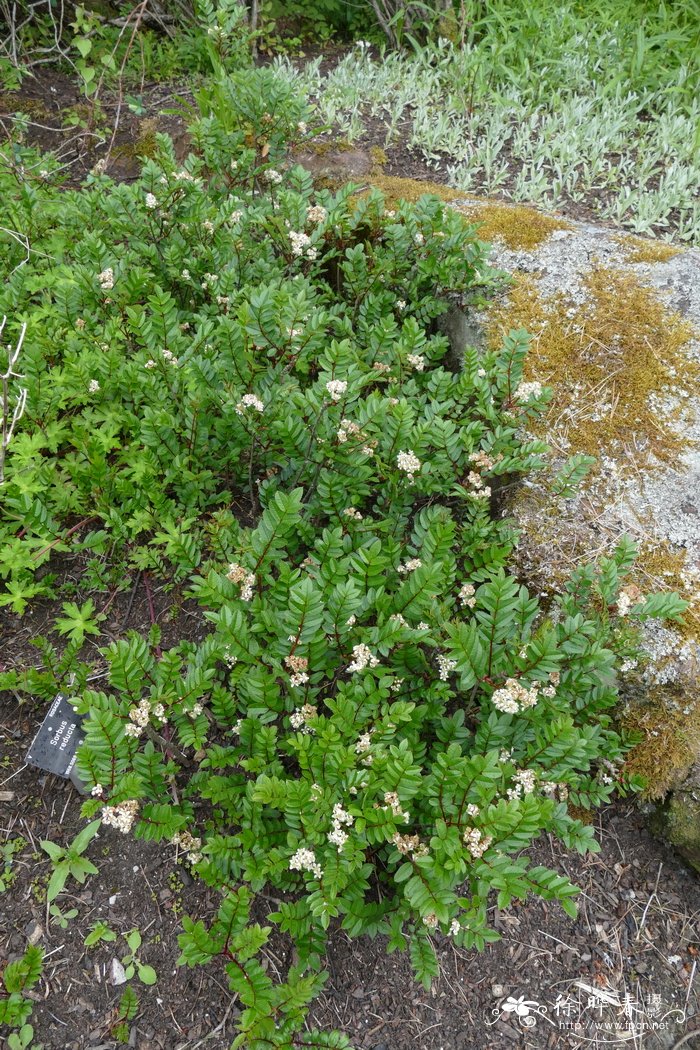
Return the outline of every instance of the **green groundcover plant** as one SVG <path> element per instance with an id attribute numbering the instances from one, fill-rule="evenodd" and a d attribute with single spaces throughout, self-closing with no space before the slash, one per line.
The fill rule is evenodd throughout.
<path id="1" fill-rule="evenodd" d="M 79 675 L 74 704 L 86 719 L 77 768 L 92 793 L 83 813 L 123 832 L 169 844 L 222 899 L 213 924 L 183 920 L 181 963 L 192 966 L 220 959 L 241 1008 L 235 1047 L 348 1046 L 345 1036 L 308 1030 L 306 1008 L 323 985 L 322 959 L 330 930 L 386 937 L 389 950 L 408 948 L 417 977 L 428 984 L 436 973 L 435 934 L 477 950 L 496 938 L 487 910 L 533 894 L 557 900 L 574 916 L 576 887 L 554 870 L 530 863 L 525 849 L 545 831 L 579 852 L 597 848 L 592 831 L 569 808 L 593 808 L 631 787 L 620 769 L 627 742 L 615 728 L 616 666 L 636 649 L 635 620 L 681 614 L 683 603 L 673 595 L 643 597 L 623 585 L 635 548 L 624 540 L 612 557 L 577 569 L 560 595 L 534 595 L 507 571 L 517 534 L 500 510 L 501 489 L 548 464 L 547 449 L 527 429 L 550 395 L 539 383 L 521 380 L 528 336 L 513 331 L 496 352 L 468 349 L 456 364 L 437 323 L 451 296 L 467 302 L 486 293 L 494 279 L 474 230 L 433 197 L 390 210 L 379 193 L 315 191 L 308 173 L 285 165 L 285 149 L 308 134 L 309 113 L 289 88 L 264 69 L 229 77 L 202 94 L 189 159 L 179 164 L 166 137 L 136 183 L 118 186 L 97 172 L 80 192 L 59 190 L 49 177 L 26 177 L 30 156 L 20 148 L 0 177 L 14 236 L 2 240 L 7 277 L 0 309 L 27 332 L 13 382 L 27 389 L 25 412 L 9 444 L 3 490 L 2 598 L 19 613 L 35 595 L 52 593 L 51 554 L 81 554 L 92 587 L 111 563 L 123 575 L 139 570 L 183 583 L 200 604 L 211 629 L 205 638 L 162 650 L 157 626 L 145 637 L 132 633 L 101 650 L 109 671 L 98 692 Z M 296 962 L 275 982 L 259 958 L 272 935 L 292 938 Z M 64 607 L 73 663 L 96 608 Z M 554 481 L 553 492 L 567 492 L 587 465 L 573 459 Z"/>

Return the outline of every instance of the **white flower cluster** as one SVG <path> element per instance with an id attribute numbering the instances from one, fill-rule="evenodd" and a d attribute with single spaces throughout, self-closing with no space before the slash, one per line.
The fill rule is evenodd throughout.
<path id="1" fill-rule="evenodd" d="M 459 919 L 455 917 L 451 921 L 448 933 L 449 936 L 456 936 L 460 932 L 462 928 Z"/>
<path id="2" fill-rule="evenodd" d="M 277 170 L 273 169 L 268 169 L 264 174 L 265 180 L 270 184 L 279 184 L 283 181 L 283 177 Z"/>
<path id="3" fill-rule="evenodd" d="M 475 587 L 469 583 L 464 583 L 460 589 L 458 596 L 461 605 L 472 608 L 476 605 L 475 591 Z"/>
<path id="4" fill-rule="evenodd" d="M 424 925 L 429 929 L 435 930 L 438 927 L 439 921 L 437 917 L 434 913 L 430 913 L 425 915 L 422 920 Z"/>
<path id="5" fill-rule="evenodd" d="M 202 859 L 201 848 L 202 842 L 201 838 L 193 836 L 190 832 L 185 830 L 176 832 L 171 841 L 176 846 L 180 849 L 189 854 L 188 859 L 189 863 L 196 864 Z"/>
<path id="6" fill-rule="evenodd" d="M 302 847 L 295 852 L 289 861 L 289 870 L 308 871 L 314 874 L 319 880 L 323 875 L 322 868 L 318 862 L 313 851 Z"/>
<path id="7" fill-rule="evenodd" d="M 125 735 L 129 737 L 136 738 L 140 737 L 144 729 L 148 724 L 151 716 L 156 717 L 164 725 L 167 721 L 165 714 L 165 710 L 162 703 L 152 704 L 147 698 L 143 698 L 138 705 L 130 708 L 129 713 L 130 722 L 125 727 Z"/>
<path id="8" fill-rule="evenodd" d="M 101 783 L 96 783 L 91 790 L 91 795 L 94 797 L 102 797 L 104 789 Z"/>
<path id="9" fill-rule="evenodd" d="M 355 743 L 355 753 L 359 755 L 366 755 L 368 753 L 371 746 L 371 737 L 373 730 L 370 731 L 361 735 Z M 368 756 L 369 761 L 365 764 L 371 764 L 371 756 Z"/>
<path id="10" fill-rule="evenodd" d="M 326 383 L 326 389 L 332 400 L 337 403 L 341 400 L 347 389 L 347 382 L 340 380 L 331 380 Z"/>
<path id="11" fill-rule="evenodd" d="M 411 819 L 408 811 L 403 810 L 401 800 L 396 792 L 386 792 L 384 795 L 384 805 L 375 804 L 376 808 L 391 812 L 393 816 L 398 818 L 403 822 L 407 822 Z"/>
<path id="12" fill-rule="evenodd" d="M 319 224 L 325 222 L 327 215 L 326 209 L 322 206 L 318 205 L 308 207 L 307 212 L 307 220 L 311 222 Z"/>
<path id="13" fill-rule="evenodd" d="M 235 408 L 236 413 L 240 416 L 244 416 L 246 409 L 250 408 L 254 409 L 261 414 L 264 410 L 264 404 L 255 394 L 245 394 L 236 405 Z"/>
<path id="14" fill-rule="evenodd" d="M 360 511 L 353 507 L 349 507 L 344 509 L 343 514 L 346 517 L 359 521 L 363 521 L 363 516 Z"/>
<path id="15" fill-rule="evenodd" d="M 489 835 L 483 835 L 478 828 L 473 827 L 465 830 L 463 837 L 463 842 L 474 859 L 480 858 L 487 850 L 493 841 L 493 836 Z"/>
<path id="16" fill-rule="evenodd" d="M 145 204 L 148 209 L 152 210 L 156 208 L 158 203 L 156 196 L 152 193 L 147 193 L 145 197 Z"/>
<path id="17" fill-rule="evenodd" d="M 354 822 L 354 817 L 342 808 L 342 804 L 338 803 L 334 805 L 332 817 L 332 829 L 328 835 L 328 841 L 337 846 L 339 853 L 348 839 L 348 834 L 343 830 L 343 826 L 350 827 Z"/>
<path id="18" fill-rule="evenodd" d="M 88 388 L 89 393 L 97 393 L 100 389 L 100 383 L 94 379 L 89 382 Z"/>
<path id="19" fill-rule="evenodd" d="M 112 268 L 110 266 L 98 274 L 97 278 L 103 290 L 111 290 L 114 286 L 114 273 Z"/>
<path id="20" fill-rule="evenodd" d="M 178 360 L 176 356 L 167 348 L 162 350 L 162 354 L 163 358 L 168 364 L 173 365 L 178 365 Z"/>
<path id="21" fill-rule="evenodd" d="M 309 676 L 307 672 L 308 666 L 308 659 L 293 654 L 285 658 L 285 663 L 288 669 L 292 672 L 290 676 L 290 684 L 293 686 L 300 686 L 309 682 Z"/>
<path id="22" fill-rule="evenodd" d="M 493 468 L 496 463 L 504 457 L 500 453 L 496 459 L 491 458 L 487 453 L 482 450 L 477 451 L 469 456 L 469 460 L 478 467 L 483 470 L 489 470 Z"/>
<path id="23" fill-rule="evenodd" d="M 305 704 L 300 708 L 295 710 L 290 716 L 290 722 L 293 728 L 307 734 L 313 733 L 315 730 L 309 723 L 318 716 L 317 708 L 313 705 L 309 704 Z"/>
<path id="24" fill-rule="evenodd" d="M 136 819 L 139 808 L 139 804 L 138 800 L 127 800 L 114 806 L 103 806 L 101 812 L 101 817 L 102 821 L 105 825 L 114 827 L 124 834 L 128 833 L 131 829 Z"/>
<path id="25" fill-rule="evenodd" d="M 422 566 L 422 562 L 420 558 L 408 559 L 405 563 L 399 565 L 397 570 L 399 574 L 407 574 L 416 570 Z"/>
<path id="26" fill-rule="evenodd" d="M 400 311 L 401 311 L 405 310 L 407 305 L 406 301 L 400 299 L 396 301 L 396 308 Z"/>
<path id="27" fill-rule="evenodd" d="M 539 698 L 539 683 L 535 683 L 528 689 L 517 680 L 509 677 L 502 688 L 496 689 L 492 695 L 492 702 L 495 708 L 505 713 L 514 714 L 522 710 L 536 705 Z"/>
<path id="28" fill-rule="evenodd" d="M 400 470 L 406 473 L 410 482 L 414 482 L 414 476 L 421 468 L 421 462 L 415 455 L 411 449 L 406 451 L 400 451 L 397 456 L 397 465 Z"/>
<path id="29" fill-rule="evenodd" d="M 442 654 L 438 654 L 437 660 L 439 671 L 439 679 L 443 681 L 447 681 L 450 673 L 456 668 L 456 661 L 449 659 Z"/>
<path id="30" fill-rule="evenodd" d="M 348 666 L 347 670 L 352 673 L 362 671 L 368 667 L 373 668 L 379 664 L 378 658 L 374 655 L 366 644 L 363 643 L 353 646 L 353 660 Z"/>
<path id="31" fill-rule="evenodd" d="M 241 585 L 240 597 L 242 601 L 250 601 L 253 595 L 253 589 L 255 582 L 255 577 L 253 573 L 237 563 L 230 563 L 228 568 L 227 579 L 236 584 Z"/>
<path id="32" fill-rule="evenodd" d="M 533 771 L 528 769 L 523 769 L 516 772 L 512 778 L 514 786 L 508 789 L 506 793 L 508 798 L 512 800 L 520 798 L 524 795 L 532 794 L 536 786 L 536 777 Z"/>
<path id="33" fill-rule="evenodd" d="M 391 840 L 401 855 L 409 855 L 414 859 L 428 855 L 428 846 L 421 842 L 419 835 L 403 835 L 396 831 L 392 836 Z"/>
<path id="34" fill-rule="evenodd" d="M 201 224 L 206 233 L 212 234 L 215 228 L 214 223 L 210 220 L 206 220 Z"/>
<path id="35" fill-rule="evenodd" d="M 337 432 L 337 436 L 338 442 L 342 444 L 347 442 L 349 436 L 364 436 L 358 424 L 348 419 L 344 418 L 341 421 L 340 426 Z"/>
<path id="36" fill-rule="evenodd" d="M 475 471 L 470 471 L 467 477 L 467 480 L 474 490 L 473 494 L 479 498 L 486 499 L 490 498 L 491 494 L 491 488 L 485 484 L 480 474 Z"/>
<path id="37" fill-rule="evenodd" d="M 311 260 L 315 260 L 318 255 L 318 251 L 315 247 L 311 246 L 311 238 L 304 231 L 296 231 L 290 230 L 288 235 L 291 243 L 292 254 L 296 257 L 300 257 L 304 255 Z"/>
<path id="38" fill-rule="evenodd" d="M 426 361 L 423 355 L 410 354 L 406 357 L 408 362 L 412 367 L 412 368 L 419 372 L 423 372 L 425 367 Z"/>
<path id="39" fill-rule="evenodd" d="M 187 715 L 192 719 L 194 719 L 200 715 L 201 715 L 203 711 L 203 707 L 201 703 L 196 702 L 190 709 L 186 711 Z"/>
<path id="40" fill-rule="evenodd" d="M 537 398 L 541 397 L 543 390 L 542 384 L 536 380 L 532 382 L 521 382 L 514 393 L 514 399 L 520 402 L 525 402 L 533 398 Z"/>

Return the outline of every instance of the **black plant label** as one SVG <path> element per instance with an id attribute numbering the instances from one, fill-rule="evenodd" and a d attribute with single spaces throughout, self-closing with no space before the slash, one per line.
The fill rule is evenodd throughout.
<path id="1" fill-rule="evenodd" d="M 69 703 L 66 695 L 58 694 L 53 702 L 29 748 L 26 758 L 28 764 L 73 781 L 79 787 L 81 786 L 75 768 L 77 750 L 84 737 L 81 725 L 82 720 Z"/>

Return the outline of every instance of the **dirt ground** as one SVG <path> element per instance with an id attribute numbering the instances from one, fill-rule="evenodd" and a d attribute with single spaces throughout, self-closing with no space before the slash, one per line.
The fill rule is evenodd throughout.
<path id="1" fill-rule="evenodd" d="M 436 939 L 442 972 L 431 992 L 414 983 L 406 956 L 386 956 L 382 941 L 351 940 L 337 930 L 330 939 L 327 988 L 312 1010 L 311 1022 L 321 1028 L 343 1028 L 357 1048 L 368 1050 L 488 1050 L 626 1046 L 641 1050 L 668 1050 L 681 1045 L 700 1050 L 700 881 L 646 831 L 642 813 L 631 803 L 619 802 L 596 816 L 602 852 L 581 857 L 543 839 L 531 853 L 534 862 L 554 867 L 581 887 L 579 918 L 571 920 L 558 906 L 535 900 L 489 914 L 504 939 L 481 954 L 459 950 L 447 939 Z M 112 984 L 113 961 L 128 953 L 123 934 L 137 927 L 144 938 L 138 955 L 158 973 L 153 987 L 131 981 L 140 1001 L 128 1043 L 139 1050 L 224 1050 L 232 1042 L 237 1008 L 228 991 L 222 965 L 190 970 L 176 966 L 182 915 L 209 920 L 217 909 L 217 894 L 194 882 L 172 849 L 131 839 L 104 827 L 86 854 L 100 870 L 81 887 L 71 880 L 57 902 L 61 914 L 48 915 L 44 895 L 51 867 L 39 841 L 70 842 L 84 823 L 79 816 L 81 798 L 70 783 L 25 766 L 25 754 L 47 707 L 6 692 L 0 695 L 0 888 L 0 969 L 33 942 L 46 949 L 44 975 L 32 995 L 35 1041 L 47 1050 L 100 1050 L 118 1046 L 114 1033 L 124 986 Z M 156 129 L 172 133 L 179 152 L 186 152 L 185 119 L 164 113 L 181 88 L 156 84 L 144 90 L 144 113 L 137 115 L 106 98 L 99 124 L 93 124 L 69 78 L 47 73 L 0 99 L 0 124 L 8 133 L 17 108 L 29 113 L 28 140 L 59 152 L 70 184 L 76 185 L 112 144 L 112 175 L 135 178 L 139 156 Z M 164 627 L 164 646 L 182 637 L 200 638 L 204 627 L 197 610 L 139 574 L 121 590 L 93 596 L 99 609 L 110 612 L 101 645 L 131 629 L 147 630 L 154 617 Z M 30 638 L 50 628 L 55 611 L 49 604 L 22 618 L 0 611 L 0 670 L 40 665 Z M 444 181 L 444 164 L 431 169 L 400 142 L 386 149 L 385 173 Z M 290 945 L 278 937 L 265 954 L 270 971 L 285 973 Z M 85 937 L 98 919 L 107 923 L 117 939 L 86 948 Z M 357 146 L 368 157 L 371 146 L 385 146 L 381 122 L 368 122 L 366 137 Z M 66 114 L 76 114 L 82 125 L 63 126 Z M 100 656 L 92 643 L 88 654 L 99 672 Z M 263 914 L 275 904 L 262 900 Z"/>

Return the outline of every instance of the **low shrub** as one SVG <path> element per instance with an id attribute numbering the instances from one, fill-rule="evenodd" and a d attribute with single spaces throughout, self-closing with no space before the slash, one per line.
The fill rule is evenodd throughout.
<path id="1" fill-rule="evenodd" d="M 223 898 L 213 926 L 184 919 L 181 962 L 193 966 L 220 957 L 242 1008 L 235 1047 L 347 1046 L 343 1035 L 305 1030 L 306 1008 L 323 984 L 322 959 L 330 929 L 387 937 L 389 951 L 408 947 L 417 977 L 428 984 L 437 971 L 432 936 L 440 932 L 478 950 L 495 938 L 486 909 L 537 893 L 575 914 L 576 887 L 555 871 L 530 863 L 525 850 L 544 830 L 580 852 L 596 848 L 593 831 L 570 810 L 592 809 L 633 786 L 620 770 L 627 742 L 614 726 L 615 668 L 635 647 L 634 621 L 683 611 L 675 595 L 644 597 L 623 585 L 635 548 L 623 541 L 613 557 L 576 569 L 562 595 L 535 596 L 506 570 L 517 535 L 501 511 L 502 488 L 548 465 L 547 448 L 528 436 L 528 424 L 550 396 L 540 384 L 521 382 L 528 336 L 513 331 L 496 353 L 467 348 L 457 369 L 436 323 L 452 295 L 465 303 L 484 295 L 495 280 L 472 228 L 434 197 L 388 211 L 380 193 L 315 192 L 309 175 L 298 166 L 282 171 L 288 142 L 307 133 L 305 107 L 267 71 L 246 72 L 202 96 L 192 155 L 179 166 L 166 139 L 134 185 L 116 185 L 97 173 L 80 192 L 58 191 L 50 175 L 29 178 L 18 166 L 0 176 L 18 238 L 3 241 L 7 277 L 0 304 L 16 326 L 28 324 L 21 365 L 28 403 L 6 457 L 2 564 L 14 610 L 51 588 L 50 556 L 60 550 L 93 557 L 86 579 L 94 587 L 103 558 L 125 574 L 137 569 L 185 584 L 203 608 L 211 633 L 161 652 L 157 626 L 145 638 L 133 633 L 102 649 L 109 675 L 101 692 L 86 687 L 83 673 L 73 701 L 86 720 L 78 767 L 92 795 L 83 814 L 143 838 L 170 843 Z M 275 983 L 258 958 L 274 928 L 294 941 L 297 959 L 282 983 Z M 71 606 L 67 620 L 75 657 L 93 611 Z M 565 492 L 586 466 L 573 460 L 554 481 L 553 492 Z M 264 889 L 280 902 L 265 918 L 255 897 Z"/>

